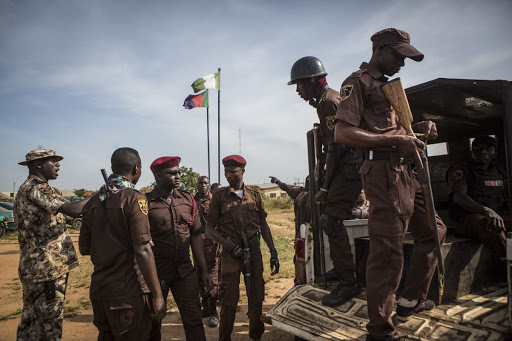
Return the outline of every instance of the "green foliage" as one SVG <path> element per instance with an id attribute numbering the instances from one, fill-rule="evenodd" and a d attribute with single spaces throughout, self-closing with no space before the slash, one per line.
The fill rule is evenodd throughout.
<path id="1" fill-rule="evenodd" d="M 263 198 L 265 209 L 268 212 L 276 211 L 281 210 L 288 210 L 293 209 L 293 199 L 288 196 L 284 197 L 274 198 L 264 197 Z"/>
<path id="2" fill-rule="evenodd" d="M 73 191 L 77 197 L 84 197 L 86 192 L 87 192 L 87 190 L 83 188 L 79 189 L 73 189 Z"/>
<path id="3" fill-rule="evenodd" d="M 200 178 L 200 173 L 194 172 L 192 168 L 184 167 L 180 167 L 181 173 L 181 184 L 180 188 L 190 193 L 195 195 L 197 191 L 197 183 L 199 176 Z"/>

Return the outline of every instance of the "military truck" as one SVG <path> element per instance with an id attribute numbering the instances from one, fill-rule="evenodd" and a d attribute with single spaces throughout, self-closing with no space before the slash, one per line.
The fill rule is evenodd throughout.
<path id="1" fill-rule="evenodd" d="M 500 80 L 477 80 L 440 78 L 408 88 L 406 91 L 415 121 L 431 120 L 436 123 L 439 135 L 434 144 L 427 147 L 433 192 L 436 208 L 448 228 L 448 235 L 443 250 L 446 272 L 444 292 L 440 303 L 438 274 L 433 278 L 428 296 L 438 304 L 433 311 L 421 313 L 404 323 L 394 319 L 396 330 L 402 340 L 505 340 L 510 338 L 511 316 L 510 300 L 512 288 L 510 277 L 512 258 L 512 239 L 507 239 L 507 261 L 497 260 L 477 241 L 455 237 L 453 230 L 454 222 L 448 218 L 448 189 L 444 173 L 453 162 L 469 159 L 471 138 L 482 135 L 492 135 L 498 139 L 498 163 L 506 167 L 512 160 L 512 82 Z M 267 314 L 267 319 L 276 327 L 296 335 L 296 340 L 365 340 L 368 319 L 365 292 L 342 305 L 334 308 L 323 306 L 320 300 L 333 289 L 335 284 L 315 283 L 315 278 L 321 277 L 329 269 L 327 252 L 322 252 L 326 236 L 320 232 L 317 219 L 313 218 L 311 226 L 303 226 L 304 247 L 298 248 L 300 253 L 296 258 L 304 261 L 306 271 L 307 284 L 294 286 Z M 351 234 L 357 268 L 357 280 L 364 286 L 365 280 L 364 276 L 369 242 L 364 222 L 344 221 Z M 412 237 L 406 235 L 403 243 L 404 253 L 404 279 L 413 247 Z M 315 165 L 313 132 L 308 132 L 308 147 L 311 170 Z M 512 171 L 512 165 L 506 170 L 509 179 Z M 397 293 L 397 299 L 400 295 L 401 285 Z M 509 182 L 509 194 L 512 187 Z M 310 193 L 315 193 L 314 187 Z"/>

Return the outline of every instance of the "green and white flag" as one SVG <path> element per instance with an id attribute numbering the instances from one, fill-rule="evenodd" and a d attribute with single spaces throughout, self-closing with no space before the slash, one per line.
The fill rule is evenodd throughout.
<path id="1" fill-rule="evenodd" d="M 207 89 L 212 88 L 217 89 L 215 90 L 220 90 L 220 72 L 215 72 L 217 73 L 210 74 L 198 79 L 192 83 L 194 84 L 190 85 L 192 86 L 194 93 Z"/>

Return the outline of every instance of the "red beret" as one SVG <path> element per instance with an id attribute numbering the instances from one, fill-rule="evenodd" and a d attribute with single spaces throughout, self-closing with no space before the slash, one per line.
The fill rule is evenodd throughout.
<path id="1" fill-rule="evenodd" d="M 152 164 L 150 166 L 151 172 L 155 173 L 163 169 L 178 166 L 182 158 L 178 157 L 164 156 L 166 157 L 161 157 L 154 160 Z"/>
<path id="2" fill-rule="evenodd" d="M 230 156 L 226 156 L 222 161 L 223 165 L 226 166 L 232 166 L 245 167 L 245 166 L 247 163 L 245 159 L 242 156 L 238 155 L 228 155 Z"/>

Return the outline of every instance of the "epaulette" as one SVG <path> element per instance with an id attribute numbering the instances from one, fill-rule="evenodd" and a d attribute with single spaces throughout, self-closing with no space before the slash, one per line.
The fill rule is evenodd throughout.
<path id="1" fill-rule="evenodd" d="M 246 185 L 246 188 L 253 191 L 258 192 L 260 192 L 260 187 L 258 186 L 250 185 Z"/>
<path id="2" fill-rule="evenodd" d="M 366 70 L 359 70 L 354 72 L 348 77 L 351 78 L 359 78 L 366 72 L 368 71 Z"/>

